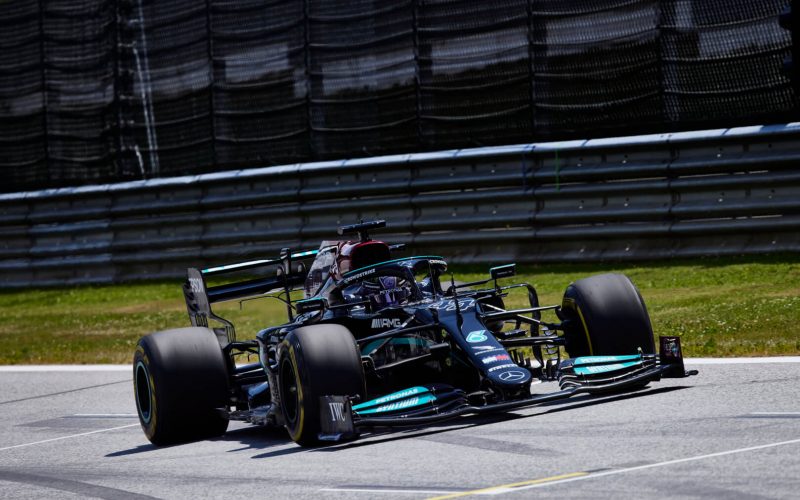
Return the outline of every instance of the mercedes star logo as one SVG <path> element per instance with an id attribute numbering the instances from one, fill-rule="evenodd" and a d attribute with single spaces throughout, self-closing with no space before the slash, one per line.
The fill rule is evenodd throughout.
<path id="1" fill-rule="evenodd" d="M 510 370 L 500 373 L 499 376 L 500 380 L 505 381 L 509 381 L 507 382 L 521 380 L 525 378 L 524 372 L 516 370 Z"/>

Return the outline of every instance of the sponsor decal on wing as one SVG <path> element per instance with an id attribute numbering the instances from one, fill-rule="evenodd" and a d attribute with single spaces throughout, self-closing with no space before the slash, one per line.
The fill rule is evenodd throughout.
<path id="1" fill-rule="evenodd" d="M 484 364 L 491 364 L 500 361 L 509 361 L 511 357 L 507 354 L 497 354 L 499 355 L 494 355 L 487 357 L 481 358 L 481 362 Z"/>
<path id="2" fill-rule="evenodd" d="M 362 415 L 367 414 L 384 413 L 397 411 L 422 405 L 435 401 L 436 397 L 429 393 L 394 402 L 384 405 L 359 411 L 357 412 Z"/>
<path id="3" fill-rule="evenodd" d="M 508 368 L 512 368 L 517 367 L 519 366 L 513 363 L 509 363 L 511 364 L 504 364 L 492 367 L 487 370 L 490 372 L 492 372 Z"/>
<path id="4" fill-rule="evenodd" d="M 574 365 L 581 365 L 605 363 L 615 363 L 633 361 L 638 361 L 642 359 L 641 355 L 637 354 L 635 355 L 627 355 L 613 356 L 609 355 L 605 356 L 584 356 L 575 358 Z"/>
<path id="5" fill-rule="evenodd" d="M 193 293 L 200 294 L 204 293 L 204 288 L 202 278 L 193 277 L 189 278 L 190 288 Z"/>
<path id="6" fill-rule="evenodd" d="M 478 354 L 481 355 L 485 354 L 489 352 L 498 351 L 504 351 L 505 349 L 501 347 L 496 347 L 489 345 L 487 346 L 472 346 L 472 350 Z"/>
<path id="7" fill-rule="evenodd" d="M 574 372 L 579 375 L 591 375 L 615 371 L 633 367 L 640 366 L 640 362 L 627 362 L 625 363 L 618 363 L 603 365 L 599 365 L 579 366 L 574 368 Z"/>
<path id="8" fill-rule="evenodd" d="M 346 420 L 344 410 L 344 402 L 328 402 L 329 407 L 331 419 L 332 422 L 345 422 Z"/>
<path id="9" fill-rule="evenodd" d="M 417 386 L 400 391 L 362 403 L 353 406 L 353 410 L 359 411 L 357 410 L 365 409 L 370 407 L 383 405 L 383 404 L 407 398 L 412 396 L 429 392 L 428 388 Z"/>

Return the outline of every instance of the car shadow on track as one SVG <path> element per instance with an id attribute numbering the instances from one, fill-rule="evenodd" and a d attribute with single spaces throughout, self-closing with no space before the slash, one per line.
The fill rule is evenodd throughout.
<path id="1" fill-rule="evenodd" d="M 255 426 L 248 426 L 231 430 L 222 436 L 206 440 L 204 442 L 239 442 L 243 447 L 227 450 L 228 453 L 241 452 L 251 450 L 260 450 L 275 446 L 284 446 L 291 443 L 285 430 Z M 156 446 L 152 444 L 143 444 L 133 448 L 110 453 L 104 456 L 110 458 L 145 453 L 163 449 L 192 445 L 196 442 L 189 442 L 163 446 Z M 304 450 L 297 447 L 298 452 Z"/>
<path id="2" fill-rule="evenodd" d="M 215 441 L 237 441 L 245 446 L 227 451 L 230 453 L 243 452 L 273 448 L 273 449 L 257 455 L 250 458 L 264 458 L 274 456 L 288 455 L 300 452 L 308 451 L 308 449 L 297 446 L 291 441 L 286 431 L 282 428 L 272 428 L 253 426 L 238 429 L 227 433 L 225 436 L 215 439 Z"/>
<path id="3" fill-rule="evenodd" d="M 609 402 L 618 401 L 646 396 L 671 392 L 678 390 L 691 388 L 693 386 L 669 386 L 652 389 L 648 388 L 643 388 L 630 392 L 619 394 L 595 395 L 589 395 L 574 397 L 567 400 L 550 402 L 531 407 L 531 409 L 551 407 L 552 406 L 556 407 L 545 411 L 536 413 L 536 415 L 548 414 L 596 405 Z"/>
<path id="4" fill-rule="evenodd" d="M 155 446 L 151 444 L 144 444 L 136 447 L 125 450 L 116 451 L 105 455 L 106 458 L 111 458 L 125 456 L 154 451 L 160 448 Z"/>
<path id="5" fill-rule="evenodd" d="M 457 420 L 458 423 L 449 422 L 421 427 L 417 427 L 402 429 L 390 429 L 386 428 L 368 432 L 358 441 L 353 442 L 335 443 L 312 448 L 304 448 L 297 446 L 275 450 L 253 456 L 252 459 L 261 459 L 290 454 L 306 452 L 329 452 L 394 441 L 402 439 L 415 438 L 426 436 L 493 423 L 516 419 L 521 417 L 513 414 L 498 415 L 477 417 L 471 418 L 469 423 L 464 424 L 464 420 Z M 283 443 L 289 441 L 287 436 Z"/>
<path id="6" fill-rule="evenodd" d="M 665 393 L 692 387 L 690 386 L 671 386 L 652 389 L 646 388 L 637 391 L 621 394 L 577 396 L 567 400 L 549 402 L 528 408 L 528 410 L 544 410 L 533 414 L 505 413 L 485 415 L 463 416 L 449 421 L 422 427 L 399 428 L 377 428 L 363 434 L 359 440 L 312 448 L 304 448 L 293 444 L 284 429 L 253 426 L 234 429 L 219 437 L 208 440 L 214 442 L 240 442 L 243 447 L 227 450 L 228 454 L 255 450 L 268 450 L 250 457 L 254 460 L 306 452 L 331 452 L 412 438 L 417 438 L 462 429 L 472 428 L 497 423 L 576 409 L 611 402 Z M 148 444 L 107 454 L 106 457 L 116 457 L 149 452 L 164 448 Z M 191 443 L 171 445 L 170 447 L 183 446 Z"/>

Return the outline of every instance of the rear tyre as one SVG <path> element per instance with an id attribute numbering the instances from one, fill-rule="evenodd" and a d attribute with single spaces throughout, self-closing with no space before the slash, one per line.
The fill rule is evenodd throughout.
<path id="1" fill-rule="evenodd" d="M 566 350 L 571 357 L 594 355 L 615 355 L 636 354 L 641 347 L 643 354 L 655 354 L 655 348 L 652 327 L 643 299 L 630 279 L 621 274 L 603 274 L 579 280 L 569 285 L 565 293 L 561 311 L 563 319 L 569 319 L 569 325 L 565 332 Z"/>
<path id="2" fill-rule="evenodd" d="M 218 436 L 225 433 L 229 422 L 215 410 L 228 406 L 228 372 L 224 356 L 214 332 L 206 328 L 191 327 L 159 332 L 140 338 L 133 360 L 134 393 L 140 422 L 147 438 L 154 444 L 160 446 Z"/>
<path id="3" fill-rule="evenodd" d="M 301 327 L 289 333 L 278 347 L 278 380 L 280 400 L 286 428 L 293 441 L 303 446 L 312 446 L 320 444 L 318 437 L 320 430 L 320 397 L 330 395 L 365 396 L 365 384 L 360 354 L 356 342 L 348 329 L 335 323 Z"/>

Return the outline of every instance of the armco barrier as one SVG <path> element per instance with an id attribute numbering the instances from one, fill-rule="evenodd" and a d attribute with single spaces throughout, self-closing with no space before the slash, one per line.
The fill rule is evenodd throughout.
<path id="1" fill-rule="evenodd" d="M 336 225 L 380 217 L 390 221 L 382 239 L 409 244 L 410 252 L 441 253 L 454 262 L 526 262 L 627 260 L 800 250 L 800 123 L 594 140 L 522 145 L 301 164 L 117 184 L 0 195 L 0 287 L 14 287 L 113 282 L 182 276 L 187 265 L 202 265 L 276 255 L 281 247 L 316 247 L 322 239 L 334 239 Z"/>

